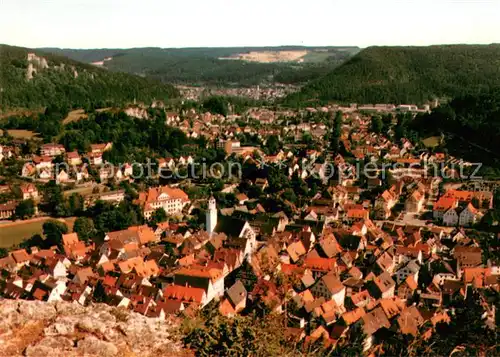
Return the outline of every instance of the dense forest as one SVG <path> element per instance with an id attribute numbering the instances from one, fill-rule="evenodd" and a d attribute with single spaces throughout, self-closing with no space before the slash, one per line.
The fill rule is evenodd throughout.
<path id="1" fill-rule="evenodd" d="M 301 92 L 290 95 L 285 102 L 289 105 L 304 105 L 310 102 L 326 102 L 331 101 L 365 103 L 413 103 L 420 104 L 435 99 L 452 98 L 464 95 L 471 95 L 500 86 L 500 45 L 445 45 L 424 47 L 372 47 L 365 49 L 325 76 L 306 85 Z"/>
<path id="2" fill-rule="evenodd" d="M 24 48 L 0 45 L 0 110 L 11 108 L 39 108 L 54 105 L 61 107 L 77 108 L 94 106 L 101 107 L 112 105 L 117 105 L 136 100 L 147 102 L 154 100 L 164 100 L 179 96 L 178 92 L 173 86 L 164 84 L 158 81 L 124 73 L 115 73 L 63 57 Z M 34 53 L 39 57 L 34 60 L 28 61 L 28 53 Z M 31 66 L 35 71 L 30 71 Z"/>
<path id="3" fill-rule="evenodd" d="M 297 84 L 304 83 L 328 73 L 360 50 L 356 47 L 335 47 L 311 48 L 296 46 L 285 46 L 283 47 L 227 48 L 194 48 L 172 49 L 151 48 L 79 50 L 47 48 L 43 50 L 87 63 L 101 61 L 106 58 L 113 58 L 104 62 L 104 66 L 112 71 L 126 72 L 154 78 L 167 83 L 172 83 L 196 85 L 236 85 L 240 86 L 255 85 L 277 82 L 289 84 Z M 262 63 L 223 59 L 242 53 L 253 51 L 279 51 L 306 50 L 310 51 L 304 58 L 304 62 L 270 63 Z"/>
<path id="4" fill-rule="evenodd" d="M 408 124 L 409 129 L 417 132 L 422 136 L 434 135 L 443 133 L 452 139 L 475 145 L 490 153 L 488 156 L 492 156 L 500 157 L 500 143 L 498 139 L 500 136 L 500 89 L 499 89 L 477 95 L 468 95 L 455 98 L 448 103 L 440 106 L 428 114 L 418 116 Z"/>

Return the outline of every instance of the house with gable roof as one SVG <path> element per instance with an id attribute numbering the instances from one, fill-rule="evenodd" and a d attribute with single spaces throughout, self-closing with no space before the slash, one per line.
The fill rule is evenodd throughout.
<path id="1" fill-rule="evenodd" d="M 471 204 L 473 203 L 469 203 L 465 206 L 457 207 L 448 209 L 443 215 L 443 224 L 447 226 L 470 226 L 476 223 L 480 219 L 481 215 L 477 209 Z"/>
<path id="2" fill-rule="evenodd" d="M 425 201 L 425 194 L 423 193 L 419 190 L 414 190 L 413 192 L 408 198 L 405 203 L 405 210 L 409 212 L 415 213 L 419 213 L 422 209 L 424 205 Z"/>
<path id="3" fill-rule="evenodd" d="M 177 301 L 188 304 L 195 303 L 202 307 L 211 302 L 207 298 L 205 289 L 200 288 L 177 285 L 169 285 L 163 290 L 163 295 L 166 300 L 172 300 Z"/>
<path id="4" fill-rule="evenodd" d="M 215 268 L 200 266 L 193 266 L 189 267 L 183 267 L 174 272 L 174 282 L 176 285 L 185 286 L 203 289 L 206 295 L 206 304 L 216 297 L 221 297 L 224 293 L 224 275 L 222 270 Z"/>
<path id="5" fill-rule="evenodd" d="M 38 199 L 39 195 L 38 191 L 35 185 L 30 183 L 21 186 L 20 188 L 22 195 L 22 199 L 25 200 L 31 199 L 35 200 Z"/>
<path id="6" fill-rule="evenodd" d="M 310 289 L 312 293 L 316 298 L 323 297 L 327 300 L 334 300 L 337 306 L 343 306 L 346 293 L 346 287 L 342 283 L 338 276 L 335 273 L 331 272 L 330 273 L 323 275 L 314 286 Z"/>

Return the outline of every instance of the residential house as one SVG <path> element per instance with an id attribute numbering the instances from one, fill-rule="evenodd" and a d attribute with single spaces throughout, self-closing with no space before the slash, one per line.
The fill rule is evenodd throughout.
<path id="1" fill-rule="evenodd" d="M 39 170 L 46 169 L 51 169 L 53 165 L 52 161 L 52 157 L 48 156 L 34 156 L 33 158 L 33 162 L 35 165 L 36 170 L 41 171 Z"/>
<path id="2" fill-rule="evenodd" d="M 416 213 L 420 213 L 424 205 L 425 201 L 425 195 L 419 190 L 414 190 L 414 191 L 405 202 L 405 209 L 407 212 Z"/>
<path id="3" fill-rule="evenodd" d="M 37 200 L 39 196 L 38 191 L 35 185 L 34 185 L 30 183 L 29 184 L 25 184 L 21 185 L 20 189 L 22 194 L 22 200 L 26 200 L 30 199 Z"/>
<path id="4" fill-rule="evenodd" d="M 471 226 L 475 224 L 478 220 L 480 216 L 479 212 L 478 211 L 472 204 L 473 203 L 468 203 L 466 207 L 461 210 L 458 221 L 459 226 Z"/>
<path id="5" fill-rule="evenodd" d="M 312 294 L 317 298 L 322 297 L 328 300 L 334 300 L 337 306 L 343 306 L 346 292 L 346 287 L 342 283 L 337 275 L 333 273 L 329 273 L 322 276 L 318 281 L 311 289 Z"/>
<path id="6" fill-rule="evenodd" d="M 407 263 L 396 271 L 396 280 L 398 284 L 399 284 L 404 281 L 410 276 L 416 281 L 418 281 L 418 275 L 420 270 L 420 266 L 416 260 L 411 260 L 411 261 Z"/>
<path id="7" fill-rule="evenodd" d="M 464 207 L 451 208 L 444 213 L 442 219 L 444 225 L 449 226 L 470 226 L 474 224 L 478 221 L 481 216 L 480 212 L 471 204 L 473 203 L 469 203 Z"/>
<path id="8" fill-rule="evenodd" d="M 205 289 L 187 286 L 173 285 L 169 285 L 164 289 L 163 294 L 164 299 L 177 301 L 189 304 L 195 303 L 202 307 L 208 304 L 207 296 Z"/>
<path id="9" fill-rule="evenodd" d="M 92 154 L 93 153 L 103 153 L 112 149 L 113 143 L 111 142 L 107 142 L 109 143 L 92 144 L 90 145 Z"/>
<path id="10" fill-rule="evenodd" d="M 6 203 L 0 204 L 0 219 L 8 219 L 12 217 L 14 215 L 18 202 L 14 201 L 11 201 Z"/>
<path id="11" fill-rule="evenodd" d="M 456 246 L 452 251 L 453 256 L 457 261 L 459 269 L 461 270 L 465 268 L 470 268 L 477 267 L 482 265 L 482 249 L 478 247 L 468 246 Z"/>
<path id="12" fill-rule="evenodd" d="M 224 233 L 229 239 L 224 243 L 227 246 L 241 247 L 244 251 L 244 255 L 249 259 L 251 259 L 251 255 L 256 251 L 257 247 L 256 234 L 254 230 L 251 226 L 248 221 L 232 217 L 221 217 L 216 220 L 215 228 L 213 232 L 218 233 Z"/>
<path id="13" fill-rule="evenodd" d="M 50 278 L 44 281 L 36 280 L 31 289 L 31 292 L 34 299 L 41 301 L 53 302 L 58 301 L 62 301 L 62 297 L 65 292 L 67 287 L 65 281 L 61 280 L 57 280 Z"/>
<path id="14" fill-rule="evenodd" d="M 396 204 L 398 199 L 396 195 L 389 190 L 385 190 L 375 201 L 375 214 L 377 219 L 385 219 L 389 218 L 391 214 L 391 210 Z"/>
<path id="15" fill-rule="evenodd" d="M 368 220 L 369 218 L 369 211 L 365 209 L 349 209 L 346 214 L 346 220 L 350 223 L 361 220 Z"/>
<path id="16" fill-rule="evenodd" d="M 87 153 L 87 159 L 88 159 L 90 164 L 93 165 L 102 165 L 103 163 L 103 153 L 101 152 L 92 152 L 94 151 Z"/>
<path id="17" fill-rule="evenodd" d="M 375 294 L 376 295 L 382 298 L 390 298 L 394 296 L 396 283 L 388 272 L 384 272 L 373 279 L 373 283 L 376 285 Z"/>
<path id="18" fill-rule="evenodd" d="M 66 150 L 65 150 L 64 146 L 59 144 L 49 143 L 50 144 L 46 144 L 42 145 L 40 151 L 42 156 L 53 156 L 51 157 L 58 156 L 64 154 Z"/>
<path id="19" fill-rule="evenodd" d="M 82 164 L 82 161 L 80 156 L 78 152 L 76 151 L 72 151 L 74 152 L 69 152 L 66 154 L 66 158 L 69 165 L 73 166 L 77 166 Z"/>
<path id="20" fill-rule="evenodd" d="M 78 260 L 83 259 L 86 255 L 88 249 L 85 245 L 85 243 L 79 240 L 77 233 L 71 233 L 67 234 L 63 234 L 62 239 L 64 252 L 68 258 Z"/>
<path id="21" fill-rule="evenodd" d="M 223 271 L 219 269 L 200 266 L 192 266 L 188 268 L 186 267 L 181 268 L 174 272 L 174 282 L 176 285 L 193 287 L 203 289 L 206 295 L 206 303 L 210 302 L 214 298 L 223 296 L 224 292 L 224 278 Z"/>
<path id="22" fill-rule="evenodd" d="M 417 337 L 419 332 L 419 328 L 425 321 L 421 314 L 416 306 L 411 306 L 406 308 L 402 311 L 397 319 L 398 325 L 402 334 L 409 334 Z"/>
<path id="23" fill-rule="evenodd" d="M 377 308 L 366 314 L 362 316 L 363 326 L 364 333 L 369 337 L 371 336 L 381 328 L 385 328 L 389 329 L 391 325 L 386 315 L 381 307 L 377 307 Z"/>
<path id="24" fill-rule="evenodd" d="M 227 300 L 231 305 L 232 309 L 237 313 L 243 310 L 246 306 L 247 292 L 244 286 L 240 280 L 237 280 L 225 293 Z"/>
<path id="25" fill-rule="evenodd" d="M 56 176 L 56 183 L 64 183 L 69 181 L 70 179 L 69 175 L 65 170 L 61 170 Z"/>
<path id="26" fill-rule="evenodd" d="M 141 226 L 132 226 L 125 230 L 110 232 L 106 234 L 104 239 L 105 241 L 100 248 L 100 254 L 109 254 L 113 250 L 119 251 L 121 253 L 125 253 L 125 248 L 134 245 L 138 247 L 152 242 L 156 242 L 157 240 L 152 229 L 146 225 Z"/>

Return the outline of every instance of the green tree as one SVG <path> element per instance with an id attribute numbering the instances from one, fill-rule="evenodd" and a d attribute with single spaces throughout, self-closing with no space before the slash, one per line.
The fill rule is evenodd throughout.
<path id="1" fill-rule="evenodd" d="M 0 248 L 0 258 L 2 258 L 7 257 L 9 253 L 7 249 L 5 248 Z"/>
<path id="2" fill-rule="evenodd" d="M 93 207 L 89 209 L 89 215 L 93 217 L 94 223 L 99 235 L 103 237 L 106 232 L 122 230 L 134 225 L 142 224 L 142 215 L 138 206 L 130 204 L 129 202 L 123 202 L 117 206 L 100 201 L 98 201 Z"/>
<path id="3" fill-rule="evenodd" d="M 296 203 L 297 201 L 297 197 L 295 193 L 292 189 L 287 189 L 283 192 L 282 196 L 284 199 L 289 201 L 293 203 Z"/>
<path id="4" fill-rule="evenodd" d="M 35 213 L 36 210 L 34 201 L 32 199 L 28 199 L 21 202 L 17 205 L 15 212 L 15 217 L 20 219 L 24 219 L 32 217 Z"/>
<path id="5" fill-rule="evenodd" d="M 160 223 L 165 222 L 168 218 L 168 216 L 166 212 L 163 208 L 159 208 L 155 210 L 151 218 L 151 220 L 147 223 L 151 226 L 155 227 Z"/>
<path id="6" fill-rule="evenodd" d="M 64 201 L 64 197 L 60 186 L 55 183 L 55 181 L 51 181 L 42 188 L 43 195 L 44 201 L 44 210 L 50 213 L 55 213 L 57 207 L 60 203 Z"/>
<path id="7" fill-rule="evenodd" d="M 397 119 L 397 123 L 395 129 L 395 137 L 398 141 L 406 137 L 407 135 L 408 129 L 408 125 L 411 118 L 411 113 L 406 113 L 408 114 L 398 114 Z"/>
<path id="8" fill-rule="evenodd" d="M 69 197 L 68 202 L 68 210 L 70 215 L 76 215 L 80 214 L 83 210 L 84 206 L 84 200 L 83 196 L 77 193 L 74 193 Z"/>
<path id="9" fill-rule="evenodd" d="M 274 135 L 270 135 L 272 136 L 269 136 L 266 142 L 266 147 L 269 153 L 269 154 L 273 155 L 277 154 L 280 148 L 280 144 L 278 136 Z"/>
<path id="10" fill-rule="evenodd" d="M 382 131 L 384 125 L 381 118 L 378 116 L 372 116 L 371 121 L 371 131 L 377 134 L 380 134 Z"/>
<path id="11" fill-rule="evenodd" d="M 74 232 L 78 234 L 79 239 L 86 242 L 91 240 L 95 236 L 96 232 L 96 231 L 93 220 L 91 218 L 83 217 L 78 217 L 75 221 L 73 229 Z"/>
<path id="12" fill-rule="evenodd" d="M 337 111 L 334 118 L 332 131 L 331 142 L 330 147 L 333 152 L 334 155 L 338 154 L 340 149 L 341 128 L 343 120 L 343 115 L 342 111 Z"/>
<path id="13" fill-rule="evenodd" d="M 385 133 L 387 133 L 391 127 L 392 125 L 392 114 L 387 114 L 382 117 L 383 126 L 382 131 Z"/>
<path id="14" fill-rule="evenodd" d="M 60 248 L 62 245 L 62 235 L 68 233 L 68 228 L 66 224 L 57 220 L 49 220 L 44 223 L 42 227 L 45 238 L 46 244 L 48 246 L 58 245 Z"/>
<path id="15" fill-rule="evenodd" d="M 214 96 L 207 99 L 203 102 L 203 108 L 208 111 L 215 114 L 220 114 L 224 116 L 228 116 L 228 105 L 227 101 L 224 97 L 218 96 Z"/>
<path id="16" fill-rule="evenodd" d="M 284 173 L 282 169 L 278 167 L 273 166 L 268 169 L 268 181 L 269 185 L 268 189 L 270 193 L 275 193 L 281 190 L 290 186 L 290 182 L 288 178 Z"/>

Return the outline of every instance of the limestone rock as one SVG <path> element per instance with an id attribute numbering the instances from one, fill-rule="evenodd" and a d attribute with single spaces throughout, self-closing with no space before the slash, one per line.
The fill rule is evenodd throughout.
<path id="1" fill-rule="evenodd" d="M 52 357 L 95 356 L 138 356 L 142 357 L 157 356 L 175 356 L 186 355 L 179 342 L 174 342 L 175 325 L 171 322 L 146 317 L 130 311 L 99 304 L 83 307 L 75 303 L 61 302 L 53 303 L 19 300 L 0 300 L 0 356 L 48 356 Z"/>
<path id="2" fill-rule="evenodd" d="M 118 355 L 118 349 L 113 343 L 103 341 L 98 339 L 92 335 L 90 335 L 85 337 L 85 339 L 78 341 L 78 352 L 83 355 L 88 356 L 93 356 L 112 357 Z"/>

